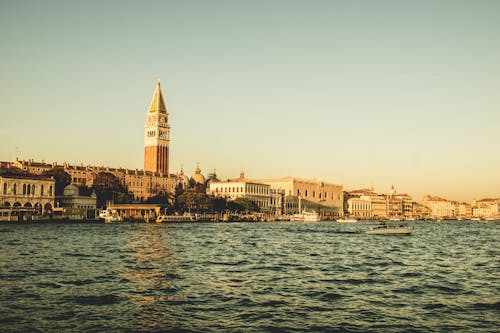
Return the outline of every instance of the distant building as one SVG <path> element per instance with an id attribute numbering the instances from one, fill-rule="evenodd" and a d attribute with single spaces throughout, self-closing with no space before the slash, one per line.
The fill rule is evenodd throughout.
<path id="1" fill-rule="evenodd" d="M 373 218 L 377 219 L 396 218 L 413 218 L 414 216 L 413 201 L 411 195 L 398 193 L 393 186 L 392 186 L 388 194 L 377 194 L 373 188 L 369 189 L 362 189 L 345 192 L 344 197 L 344 206 L 348 215 L 358 218 Z M 367 212 L 369 208 L 371 212 Z"/>
<path id="2" fill-rule="evenodd" d="M 472 211 L 474 217 L 485 218 L 500 218 L 500 198 L 496 199 L 486 198 L 488 199 L 475 200 L 472 204 Z"/>
<path id="3" fill-rule="evenodd" d="M 62 196 L 55 196 L 55 203 L 56 207 L 64 208 L 64 212 L 63 215 L 74 219 L 91 219 L 96 217 L 96 212 L 97 198 L 94 192 L 89 196 L 84 196 L 79 194 L 79 188 L 73 184 L 69 184 L 64 188 L 64 192 Z"/>
<path id="4" fill-rule="evenodd" d="M 435 218 L 454 218 L 456 215 L 456 206 L 453 201 L 448 200 L 437 196 L 428 195 L 424 196 L 422 204 L 429 209 L 430 213 L 430 217 Z"/>
<path id="5" fill-rule="evenodd" d="M 284 195 L 283 202 L 283 214 L 294 214 L 299 212 L 299 202 L 298 197 L 300 196 L 302 209 L 314 210 L 323 215 L 339 216 L 343 214 L 343 190 L 342 185 L 335 184 L 318 180 L 290 177 L 266 179 L 252 179 L 256 182 L 269 185 L 271 190 L 275 190 Z"/>
<path id="6" fill-rule="evenodd" d="M 244 198 L 253 201 L 259 208 L 263 212 L 271 212 L 271 193 L 269 185 L 247 180 L 243 178 L 241 179 L 237 179 L 225 181 L 211 182 L 207 188 L 207 194 L 217 197 L 222 197 L 230 200 L 234 200 L 238 198 Z"/>
<path id="7" fill-rule="evenodd" d="M 27 215 L 44 215 L 51 214 L 53 210 L 55 201 L 55 180 L 50 178 L 33 175 L 7 175 L 7 173 L 0 176 L 0 208 L 13 208 L 17 210 L 24 208 Z"/>
<path id="8" fill-rule="evenodd" d="M 352 217 L 362 219 L 368 219 L 372 217 L 372 203 L 369 197 L 365 196 L 359 197 L 352 197 L 347 200 L 347 211 L 349 216 Z"/>
<path id="9" fill-rule="evenodd" d="M 473 212 L 472 207 L 470 204 L 464 202 L 460 203 L 458 202 L 456 203 L 455 204 L 455 209 L 456 217 L 460 219 L 463 219 L 470 218 L 473 216 Z"/>

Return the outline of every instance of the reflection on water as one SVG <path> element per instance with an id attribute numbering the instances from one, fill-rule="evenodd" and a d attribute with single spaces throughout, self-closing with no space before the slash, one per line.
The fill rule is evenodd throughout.
<path id="1" fill-rule="evenodd" d="M 324 222 L 320 223 L 262 223 L 149 225 L 145 224 L 71 225 L 56 224 L 34 225 L 0 225 L 0 331 L 105 331 L 109 332 L 210 331 L 265 332 L 270 331 L 425 332 L 432 331 L 495 332 L 500 324 L 500 278 L 498 269 L 500 224 L 479 224 L 467 222 L 448 222 L 444 223 L 416 222 L 414 235 L 407 237 L 387 237 L 358 233 L 360 226 Z"/>
<path id="2" fill-rule="evenodd" d="M 118 273 L 131 289 L 122 294 L 134 305 L 132 308 L 134 312 L 131 316 L 138 327 L 144 329 L 148 328 L 154 330 L 162 320 L 163 315 L 159 308 L 167 301 L 183 298 L 183 295 L 178 293 L 174 283 L 176 276 L 175 269 L 180 263 L 174 259 L 174 253 L 169 247 L 173 241 L 167 229 L 160 230 L 144 225 L 137 225 L 134 229 L 128 230 L 128 235 L 126 241 L 126 249 L 123 254 L 123 269 Z"/>

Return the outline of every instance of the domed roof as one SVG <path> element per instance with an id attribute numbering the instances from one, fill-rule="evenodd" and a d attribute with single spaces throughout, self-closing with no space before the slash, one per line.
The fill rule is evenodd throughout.
<path id="1" fill-rule="evenodd" d="M 78 196 L 79 194 L 79 190 L 77 186 L 73 184 L 68 184 L 64 189 L 64 196 Z"/>
<path id="2" fill-rule="evenodd" d="M 195 173 L 192 177 L 192 178 L 195 182 L 199 184 L 203 184 L 204 185 L 206 181 L 204 176 L 201 174 L 201 170 L 198 165 L 195 171 Z"/>
<path id="3" fill-rule="evenodd" d="M 180 183 L 185 187 L 187 187 L 189 184 L 189 177 L 187 177 L 184 173 L 183 169 L 181 166 L 181 170 L 179 174 L 178 175 Z"/>

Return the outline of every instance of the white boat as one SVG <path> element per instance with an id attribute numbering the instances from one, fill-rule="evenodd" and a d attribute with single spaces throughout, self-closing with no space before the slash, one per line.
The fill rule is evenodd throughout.
<path id="1" fill-rule="evenodd" d="M 290 221 L 309 222 L 319 222 L 322 220 L 321 219 L 318 213 L 314 211 L 310 211 L 303 210 L 302 213 L 295 214 L 290 217 Z"/>
<path id="2" fill-rule="evenodd" d="M 354 223 L 358 222 L 357 219 L 343 218 L 345 219 L 337 219 L 336 221 L 340 223 Z"/>
<path id="3" fill-rule="evenodd" d="M 386 224 L 382 224 L 364 232 L 367 234 L 384 235 L 409 235 L 413 232 L 413 228 L 409 227 L 399 226 L 390 226 Z"/>
<path id="4" fill-rule="evenodd" d="M 100 211 L 98 217 L 99 215 L 99 219 L 102 219 L 106 223 L 120 222 L 123 221 L 123 218 L 119 215 L 117 211 L 113 209 L 106 209 Z"/>
<path id="5" fill-rule="evenodd" d="M 163 223 L 182 222 L 193 222 L 197 221 L 197 220 L 196 216 L 190 214 L 187 214 L 183 215 L 160 215 L 156 218 L 155 222 L 158 223 Z"/>

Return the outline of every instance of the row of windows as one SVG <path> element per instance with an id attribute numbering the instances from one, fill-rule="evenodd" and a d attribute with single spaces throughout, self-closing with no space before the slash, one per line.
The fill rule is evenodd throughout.
<path id="1" fill-rule="evenodd" d="M 73 183 L 85 184 L 86 182 L 86 178 L 74 177 L 72 179 Z"/>
<path id="2" fill-rule="evenodd" d="M 142 187 L 143 185 L 143 183 L 141 182 L 137 182 L 133 181 L 131 182 L 130 183 L 129 181 L 128 186 L 133 187 Z"/>
<path id="3" fill-rule="evenodd" d="M 247 192 L 251 194 L 256 194 L 267 195 L 269 194 L 269 190 L 267 187 L 251 185 L 247 185 Z"/>
<path id="4" fill-rule="evenodd" d="M 22 189 L 22 195 L 35 195 L 36 193 L 36 185 L 23 184 Z M 12 189 L 12 194 L 17 196 L 18 192 L 18 184 L 14 182 Z M 8 194 L 8 184 L 4 182 L 3 187 L 3 194 L 6 195 Z M 44 189 L 44 185 L 40 185 L 40 195 L 43 196 L 45 195 Z M 53 195 L 53 189 L 52 184 L 49 188 L 49 192 L 48 195 L 51 196 Z"/>
<path id="5" fill-rule="evenodd" d="M 320 199 L 324 198 L 325 200 L 328 199 L 328 192 L 326 192 L 323 194 L 320 192 L 318 195 L 319 199 Z M 315 198 L 316 196 L 316 191 L 313 190 L 312 193 L 312 197 Z M 305 190 L 304 192 L 304 196 L 307 197 L 308 197 L 308 190 Z M 301 192 L 299 188 L 297 191 L 297 196 L 301 196 Z M 331 200 L 335 200 L 335 195 L 336 194 L 332 193 L 331 198 Z M 338 198 L 338 200 L 341 200 L 341 197 L 339 193 Z"/>
<path id="6" fill-rule="evenodd" d="M 238 193 L 243 192 L 243 187 L 224 187 L 226 188 L 221 188 L 220 191 L 222 193 Z M 216 188 L 215 191 L 217 193 L 219 192 L 219 188 Z"/>
<path id="7" fill-rule="evenodd" d="M 247 188 L 247 194 L 256 194 L 269 195 L 269 192 L 267 188 L 256 186 L 248 185 Z M 215 188 L 215 192 L 217 193 L 221 192 L 222 193 L 243 193 L 244 191 L 243 187 L 224 187 L 222 188 Z"/>
<path id="8" fill-rule="evenodd" d="M 353 202 L 351 208 L 354 210 L 371 210 L 371 206 L 369 202 L 365 203 Z"/>

